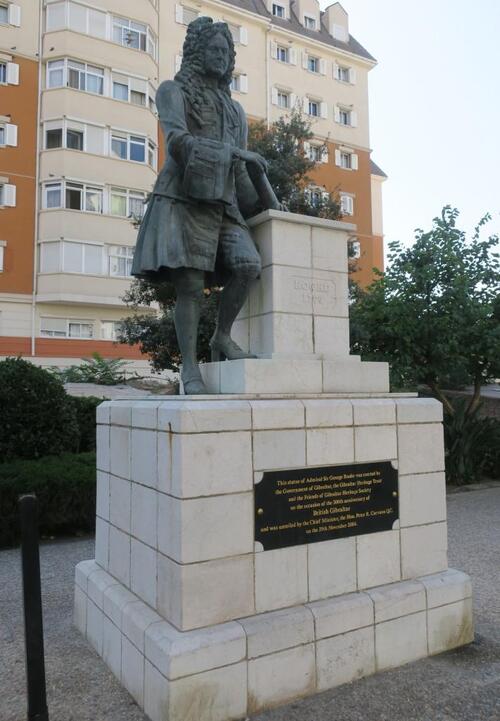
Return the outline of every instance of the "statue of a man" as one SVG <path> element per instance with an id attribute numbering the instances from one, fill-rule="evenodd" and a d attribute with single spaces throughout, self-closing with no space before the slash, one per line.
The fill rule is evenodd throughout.
<path id="1" fill-rule="evenodd" d="M 176 288 L 175 327 L 182 358 L 182 379 L 186 395 L 206 393 L 197 362 L 197 341 L 200 305 L 208 274 L 215 272 L 223 286 L 215 331 L 210 342 L 213 360 L 251 357 L 232 340 L 230 334 L 233 323 L 248 295 L 250 282 L 259 276 L 261 266 L 260 257 L 244 220 L 264 208 L 281 208 L 266 178 L 267 163 L 261 155 L 247 150 L 247 121 L 242 107 L 231 98 L 230 87 L 235 58 L 234 44 L 227 24 L 202 16 L 189 24 L 184 44 L 182 65 L 174 80 L 163 82 L 158 89 L 156 102 L 165 139 L 167 160 L 159 175 L 139 231 L 131 274 L 158 282 L 171 281 Z"/>

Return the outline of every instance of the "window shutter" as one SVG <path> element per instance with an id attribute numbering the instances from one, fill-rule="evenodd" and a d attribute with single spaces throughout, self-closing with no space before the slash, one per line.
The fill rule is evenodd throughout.
<path id="1" fill-rule="evenodd" d="M 305 141 L 303 142 L 303 146 L 304 156 L 305 154 L 308 158 L 309 157 L 310 151 L 311 146 L 309 142 Z"/>
<path id="2" fill-rule="evenodd" d="M 320 105 L 320 117 L 326 119 L 328 116 L 328 106 L 326 102 L 321 102 Z"/>
<path id="3" fill-rule="evenodd" d="M 356 82 L 357 77 L 356 73 L 356 69 L 351 67 L 349 70 L 349 81 L 351 84 L 355 84 Z"/>
<path id="4" fill-rule="evenodd" d="M 20 27 L 21 23 L 21 7 L 14 4 L 10 4 L 8 8 L 8 20 L 9 24 L 15 26 Z"/>
<path id="5" fill-rule="evenodd" d="M 346 43 L 347 40 L 347 33 L 344 27 L 340 25 L 336 24 L 333 24 L 332 29 L 332 36 L 336 39 Z"/>
<path id="6" fill-rule="evenodd" d="M 335 106 L 334 109 L 334 116 L 335 122 L 340 123 L 340 110 L 338 106 Z"/>
<path id="7" fill-rule="evenodd" d="M 322 147 L 321 156 L 321 163 L 328 163 L 329 157 L 329 153 L 328 148 L 326 145 Z"/>
<path id="8" fill-rule="evenodd" d="M 297 103 L 297 95 L 293 93 L 291 93 L 290 96 L 290 108 L 295 108 Z"/>
<path id="9" fill-rule="evenodd" d="M 321 58 L 319 64 L 320 70 L 320 74 L 325 75 L 326 75 L 327 71 L 327 62 L 325 59 Z"/>
<path id="10" fill-rule="evenodd" d="M 357 127 L 358 121 L 357 114 L 355 111 L 351 111 L 350 114 L 350 125 L 353 127 Z"/>
<path id="11" fill-rule="evenodd" d="M 14 207 L 16 206 L 16 185 L 6 184 L 3 187 L 3 206 Z"/>
<path id="12" fill-rule="evenodd" d="M 240 44 L 244 45 L 248 45 L 248 31 L 245 27 L 240 27 L 240 36 L 239 38 Z"/>
<path id="13" fill-rule="evenodd" d="M 307 114 L 309 114 L 309 100 L 307 96 L 306 95 L 303 99 L 302 103 L 303 107 L 303 112 Z"/>
<path id="14" fill-rule="evenodd" d="M 146 94 L 147 92 L 147 81 L 142 79 L 131 77 L 130 80 L 130 89 L 134 91 L 140 92 Z"/>
<path id="15" fill-rule="evenodd" d="M 275 59 L 277 59 L 277 54 L 278 46 L 276 41 L 271 40 L 270 43 L 270 47 L 271 57 Z"/>
<path id="16" fill-rule="evenodd" d="M 175 71 L 176 73 L 180 71 L 182 62 L 182 56 L 180 55 L 176 55 L 175 58 Z"/>
<path id="17" fill-rule="evenodd" d="M 354 170 L 358 170 L 358 155 L 354 153 L 352 153 L 351 156 L 351 169 Z"/>
<path id="18" fill-rule="evenodd" d="M 305 69 L 309 68 L 308 67 L 308 56 L 307 52 L 302 52 L 302 67 Z"/>
<path id="19" fill-rule="evenodd" d="M 15 63 L 8 62 L 7 65 L 6 78 L 8 84 L 19 85 L 19 65 Z"/>
<path id="20" fill-rule="evenodd" d="M 339 149 L 335 149 L 335 165 L 340 167 L 341 165 L 341 152 Z"/>
<path id="21" fill-rule="evenodd" d="M 5 126 L 5 145 L 16 147 L 18 143 L 17 142 L 18 130 L 17 125 L 7 123 Z"/>
<path id="22" fill-rule="evenodd" d="M 244 93 L 248 93 L 248 77 L 246 74 L 242 74 L 239 76 L 240 86 L 240 92 Z"/>
<path id="23" fill-rule="evenodd" d="M 177 23 L 183 24 L 184 13 L 183 6 L 179 4 L 175 4 L 175 19 Z"/>
<path id="24" fill-rule="evenodd" d="M 271 90 L 271 101 L 273 105 L 278 105 L 278 90 L 276 87 L 272 87 Z"/>
<path id="25" fill-rule="evenodd" d="M 338 79 L 338 65 L 336 61 L 333 61 L 332 66 L 332 75 L 334 79 Z"/>
<path id="26" fill-rule="evenodd" d="M 290 48 L 289 51 L 289 63 L 293 65 L 297 65 L 297 53 L 296 49 Z"/>
<path id="27" fill-rule="evenodd" d="M 321 195 L 324 202 L 327 202 L 330 198 L 330 193 L 326 191 L 322 191 Z"/>

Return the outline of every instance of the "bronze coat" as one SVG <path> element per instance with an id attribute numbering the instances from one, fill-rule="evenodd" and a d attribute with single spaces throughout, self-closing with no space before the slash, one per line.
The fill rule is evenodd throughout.
<path id="1" fill-rule="evenodd" d="M 180 84 L 175 81 L 165 81 L 158 88 L 156 102 L 165 139 L 167 159 L 159 174 L 139 230 L 132 268 L 133 276 L 151 277 L 174 268 L 188 267 L 206 271 L 215 271 L 219 233 L 223 218 L 247 228 L 244 218 L 256 212 L 257 197 L 244 163 L 232 158 L 232 147 L 247 149 L 247 121 L 242 107 L 227 96 L 222 99 L 220 90 L 205 90 L 206 102 L 200 106 L 201 124 L 196 120 Z"/>

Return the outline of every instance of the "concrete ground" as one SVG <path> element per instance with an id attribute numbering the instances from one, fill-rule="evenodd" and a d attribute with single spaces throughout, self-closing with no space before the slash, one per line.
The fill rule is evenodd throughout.
<path id="1" fill-rule="evenodd" d="M 476 627 L 476 641 L 467 647 L 373 676 L 319 695 L 254 717 L 253 721 L 500 721 L 500 486 L 448 496 L 450 566 L 469 573 L 473 581 Z M 43 544 L 41 558 L 44 605 L 47 679 L 50 721 L 147 721 L 145 716 L 103 663 L 72 626 L 73 574 L 76 562 L 93 557 L 93 540 L 78 540 Z M 22 607 L 19 551 L 0 552 L 0 721 L 19 721 L 26 718 Z"/>

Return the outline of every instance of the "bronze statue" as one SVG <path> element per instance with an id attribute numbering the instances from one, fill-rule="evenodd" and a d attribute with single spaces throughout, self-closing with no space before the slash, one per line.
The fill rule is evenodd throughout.
<path id="1" fill-rule="evenodd" d="M 247 121 L 242 107 L 231 98 L 230 87 L 235 58 L 234 43 L 227 24 L 201 16 L 188 26 L 184 44 L 182 65 L 174 80 L 163 82 L 158 89 L 156 102 L 165 139 L 167 159 L 158 177 L 139 232 L 131 274 L 158 282 L 171 281 L 176 288 L 175 327 L 182 358 L 182 378 L 186 395 L 206 393 L 197 362 L 197 340 L 201 298 L 205 287 L 214 284 L 214 276 L 223 285 L 215 331 L 211 340 L 212 360 L 253 357 L 242 350 L 230 337 L 231 328 L 248 294 L 251 281 L 258 277 L 261 269 L 260 257 L 244 220 L 265 208 L 281 208 L 266 177 L 267 165 L 263 156 L 247 150 Z"/>

